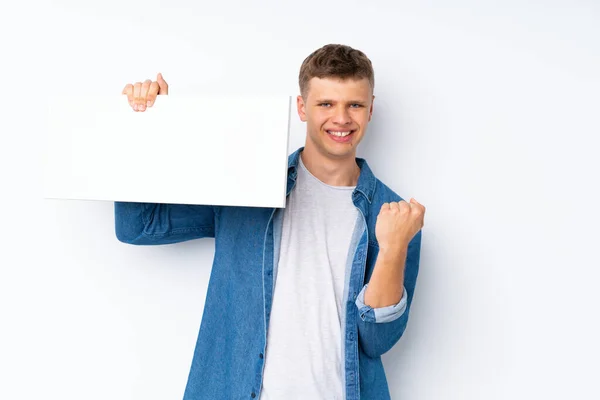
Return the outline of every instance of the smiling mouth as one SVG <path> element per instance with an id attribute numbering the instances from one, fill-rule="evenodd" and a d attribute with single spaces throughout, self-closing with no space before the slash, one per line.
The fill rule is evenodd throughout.
<path id="1" fill-rule="evenodd" d="M 327 134 L 339 137 L 345 137 L 355 132 L 357 130 L 351 130 L 341 131 L 335 130 L 337 131 L 331 130 L 326 130 L 326 132 Z"/>

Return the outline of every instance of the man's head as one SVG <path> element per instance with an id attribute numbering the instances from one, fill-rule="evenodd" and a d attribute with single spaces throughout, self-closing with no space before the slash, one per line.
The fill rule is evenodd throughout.
<path id="1" fill-rule="evenodd" d="M 335 159 L 354 157 L 356 153 L 356 148 L 366 132 L 368 123 L 371 119 L 373 108 L 374 71 L 371 62 L 364 53 L 345 45 L 329 44 L 315 51 L 305 59 L 300 69 L 299 80 L 301 94 L 297 99 L 298 113 L 302 121 L 307 122 L 306 150 L 315 151 L 328 158 Z"/>

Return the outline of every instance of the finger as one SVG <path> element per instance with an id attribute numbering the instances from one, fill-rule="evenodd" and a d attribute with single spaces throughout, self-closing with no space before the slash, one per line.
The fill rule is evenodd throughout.
<path id="1" fill-rule="evenodd" d="M 418 202 L 413 198 L 411 198 L 411 205 L 416 206 L 418 208 L 424 213 L 426 209 L 423 205 Z"/>
<path id="2" fill-rule="evenodd" d="M 410 202 L 413 204 L 417 205 L 421 207 L 423 207 L 423 205 L 421 204 L 413 198 L 411 198 Z"/>
<path id="3" fill-rule="evenodd" d="M 127 95 L 128 101 L 131 107 L 133 104 L 133 85 L 131 84 L 127 84 L 124 88 L 122 92 L 122 94 L 123 94 Z"/>
<path id="4" fill-rule="evenodd" d="M 400 206 L 398 207 L 403 207 L 408 206 L 408 203 L 404 200 L 400 200 L 397 204 Z"/>
<path id="5" fill-rule="evenodd" d="M 147 79 L 142 84 L 140 95 L 140 99 L 141 103 L 138 107 L 141 111 L 145 111 L 145 110 L 147 106 L 147 98 L 149 89 L 152 82 L 151 80 Z"/>
<path id="6" fill-rule="evenodd" d="M 386 203 L 388 202 L 382 204 L 381 211 L 388 210 L 390 209 L 390 203 Z"/>
<path id="7" fill-rule="evenodd" d="M 159 91 L 159 86 L 157 82 L 152 82 L 150 86 L 146 100 L 147 100 L 147 104 L 146 102 L 147 107 L 152 107 L 156 99 L 156 97 Z"/>
<path id="8" fill-rule="evenodd" d="M 150 79 L 146 79 L 142 84 L 140 95 L 140 98 L 146 100 L 149 89 L 152 82 Z"/>
<path id="9" fill-rule="evenodd" d="M 161 95 L 167 95 L 168 93 L 168 85 L 166 81 L 164 79 L 161 73 L 158 73 L 157 78 L 157 82 L 159 86 L 159 90 L 158 94 Z"/>
<path id="10" fill-rule="evenodd" d="M 141 102 L 140 99 L 141 86 L 142 86 L 141 82 L 136 82 L 134 85 L 133 95 L 134 99 L 134 103 L 133 107 L 135 111 L 139 111 L 139 106 Z"/>
<path id="11" fill-rule="evenodd" d="M 393 202 L 389 203 L 390 205 L 390 209 L 393 210 L 398 210 L 399 212 L 400 208 L 400 204 L 397 202 Z"/>

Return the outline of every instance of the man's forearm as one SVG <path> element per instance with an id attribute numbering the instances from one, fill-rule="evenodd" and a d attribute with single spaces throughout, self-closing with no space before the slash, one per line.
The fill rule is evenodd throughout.
<path id="1" fill-rule="evenodd" d="M 364 303 L 373 308 L 377 308 L 389 306 L 397 304 L 402 299 L 404 287 L 404 274 L 408 245 L 400 246 L 396 249 L 380 249 L 373 272 L 365 292 Z"/>

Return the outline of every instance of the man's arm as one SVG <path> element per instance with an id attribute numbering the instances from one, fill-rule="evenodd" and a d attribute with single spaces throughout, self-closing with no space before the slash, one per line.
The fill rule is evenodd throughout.
<path id="1" fill-rule="evenodd" d="M 356 300 L 356 304 L 359 310 L 358 329 L 360 342 L 365 353 L 372 357 L 379 357 L 390 349 L 399 339 L 406 328 L 410 306 L 412 302 L 420 258 L 421 234 L 424 219 L 425 207 L 412 198 L 409 204 L 405 201 L 384 203 L 377 218 L 375 233 L 379 246 L 376 262 L 368 284 L 362 290 Z"/>
<path id="2" fill-rule="evenodd" d="M 157 245 L 175 243 L 205 237 L 215 237 L 215 207 L 202 205 L 166 204 L 123 202 L 115 202 L 115 232 L 119 241 L 130 244 L 139 245 Z"/>
<path id="3" fill-rule="evenodd" d="M 364 300 L 365 304 L 373 308 L 380 308 L 394 305 L 400 302 L 404 293 L 404 279 L 405 263 L 408 251 L 408 244 L 402 244 L 396 249 L 380 249 L 376 261 L 373 273 L 370 279 L 369 285 L 364 294 Z"/>
<path id="4" fill-rule="evenodd" d="M 414 294 L 419 267 L 421 243 L 421 231 L 419 231 L 407 247 L 404 260 L 394 264 L 384 257 L 378 257 L 370 280 L 362 289 L 355 302 L 358 309 L 358 334 L 360 343 L 363 350 L 369 357 L 379 357 L 392 348 L 398 341 L 405 331 Z M 402 277 L 402 279 L 392 282 L 382 282 L 384 279 L 399 279 L 387 277 Z M 401 287 L 401 297 L 397 297 L 399 291 Z M 370 302 L 369 298 L 376 299 Z M 387 300 L 392 298 L 398 301 Z M 368 292 L 371 296 L 367 297 Z M 399 268 L 402 272 L 397 271 Z"/>

